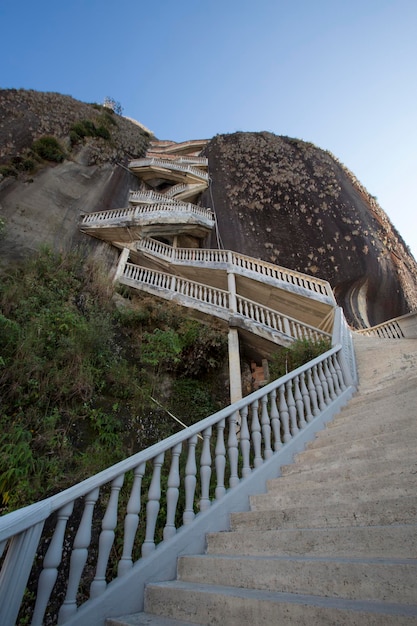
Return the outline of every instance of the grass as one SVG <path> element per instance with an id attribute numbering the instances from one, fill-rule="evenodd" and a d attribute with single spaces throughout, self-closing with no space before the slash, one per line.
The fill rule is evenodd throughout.
<path id="1" fill-rule="evenodd" d="M 226 337 L 221 333 L 185 319 L 180 308 L 146 298 L 131 301 L 131 307 L 118 310 L 114 303 L 114 291 L 105 271 L 99 264 L 86 261 L 77 253 L 64 256 L 45 248 L 33 259 L 0 280 L 0 494 L 4 513 L 59 491 L 176 431 L 177 427 L 165 411 L 156 406 L 151 399 L 156 392 L 164 406 L 181 411 L 192 405 L 183 399 L 191 392 L 198 403 L 192 412 L 196 417 L 198 405 L 209 413 L 224 405 L 212 377 L 212 372 L 223 364 L 226 354 Z"/>

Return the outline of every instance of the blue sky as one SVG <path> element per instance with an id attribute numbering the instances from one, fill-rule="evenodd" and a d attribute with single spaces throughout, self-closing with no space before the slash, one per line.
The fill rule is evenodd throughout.
<path id="1" fill-rule="evenodd" d="M 121 0 L 117 1 L 101 0 L 0 0 L 0 87 L 33 89 L 67 94 L 82 101 L 102 103 L 107 95 L 120 102 L 126 115 L 140 121 L 162 139 L 210 138 L 218 133 L 265 130 L 306 140 L 330 151 L 348 167 L 378 200 L 417 258 L 417 195 L 415 189 L 417 154 L 417 0 Z"/>

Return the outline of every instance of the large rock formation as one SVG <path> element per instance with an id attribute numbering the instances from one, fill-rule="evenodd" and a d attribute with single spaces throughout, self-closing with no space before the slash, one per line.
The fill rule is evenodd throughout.
<path id="1" fill-rule="evenodd" d="M 254 133 L 239 133 L 216 136 L 205 148 L 212 185 L 202 199 L 202 204 L 215 208 L 221 242 L 226 247 L 303 272 L 316 275 L 330 282 L 348 320 L 355 326 L 373 325 L 417 308 L 417 264 L 385 213 L 352 174 L 329 153 L 300 140 L 276 136 L 268 132 Z"/>
<path id="2" fill-rule="evenodd" d="M 417 308 L 417 264 L 384 212 L 349 171 L 330 154 L 308 143 L 263 132 L 215 136 L 205 148 L 212 184 L 201 200 L 202 205 L 215 208 L 220 237 L 213 236 L 209 245 L 217 247 L 219 237 L 223 246 L 328 280 L 349 321 L 356 327 L 372 325 Z M 0 216 L 7 224 L 1 241 L 0 268 L 29 255 L 43 243 L 63 251 L 81 243 L 96 253 L 116 258 L 117 252 L 105 244 L 79 233 L 78 223 L 81 213 L 126 206 L 129 189 L 138 188 L 139 180 L 124 168 L 129 159 L 144 155 L 151 134 L 144 127 L 98 106 L 79 102 L 68 96 L 20 90 L 0 90 L 0 166 L 17 166 L 17 176 L 0 176 Z M 18 168 L 30 153 L 33 141 L 44 135 L 56 136 L 66 153 L 66 160 L 57 164 L 37 163 L 33 173 Z M 76 144 L 70 139 L 75 125 L 87 119 L 97 126 L 106 123 L 111 138 L 86 137 Z"/>
<path id="3" fill-rule="evenodd" d="M 64 251 L 76 246 L 85 246 L 88 252 L 115 259 L 118 253 L 105 244 L 81 234 L 78 225 L 81 213 L 126 206 L 129 189 L 137 189 L 138 181 L 125 167 L 129 159 L 144 156 L 151 135 L 145 128 L 98 105 L 82 103 L 68 96 L 52 93 L 18 90 L 0 90 L 0 168 L 15 170 L 15 176 L 0 176 L 0 216 L 5 222 L 5 231 L 0 243 L 0 268 L 28 257 L 44 243 L 55 249 Z M 33 160 L 33 141 L 45 136 L 53 136 L 58 140 L 67 156 L 62 163 L 35 162 L 34 172 L 22 168 L 28 158 Z M 70 137 L 75 125 L 87 121 L 98 127 L 108 127 L 110 138 L 86 137 L 74 144 Z"/>

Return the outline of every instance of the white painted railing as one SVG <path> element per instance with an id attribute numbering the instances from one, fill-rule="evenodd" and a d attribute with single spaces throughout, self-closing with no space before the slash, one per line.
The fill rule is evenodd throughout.
<path id="1" fill-rule="evenodd" d="M 361 334 L 368 336 L 377 336 L 381 338 L 398 339 L 404 338 L 404 335 L 401 329 L 400 324 L 396 321 L 390 321 L 378 325 L 368 329 L 362 329 L 358 331 Z"/>
<path id="2" fill-rule="evenodd" d="M 244 317 L 249 319 L 280 333 L 297 340 L 301 340 L 305 339 L 315 342 L 326 338 L 330 339 L 331 335 L 316 328 L 264 306 L 260 305 L 255 302 L 237 295 L 236 297 L 237 305 L 237 312 Z"/>
<path id="3" fill-rule="evenodd" d="M 413 338 L 417 338 L 417 310 L 409 313 L 392 319 L 370 328 L 363 329 L 356 331 L 360 334 L 371 336 L 377 336 L 381 338 L 394 339 L 400 339 L 405 338 L 409 339 Z"/>
<path id="4" fill-rule="evenodd" d="M 176 170 L 191 174 L 196 177 L 201 179 L 207 181 L 209 177 L 208 173 L 201 170 L 196 167 L 179 162 L 180 158 L 173 161 L 155 158 L 148 159 L 146 158 L 142 158 L 133 161 L 129 163 L 129 169 L 136 169 L 142 167 L 147 167 L 151 166 L 160 167 L 165 169 Z"/>
<path id="5" fill-rule="evenodd" d="M 173 198 L 168 197 L 164 194 L 158 192 L 146 190 L 147 191 L 135 190 L 130 190 L 128 199 L 129 203 L 133 204 L 144 203 L 142 204 L 157 203 L 165 203 L 182 204 L 181 201 L 178 201 Z"/>
<path id="6" fill-rule="evenodd" d="M 240 270 L 253 273 L 256 279 L 270 278 L 328 297 L 332 303 L 336 304 L 330 284 L 326 281 L 307 275 L 232 251 L 212 249 L 186 248 L 174 248 L 168 245 L 161 244 L 150 238 L 142 238 L 137 245 L 137 249 L 150 252 L 156 256 L 175 264 L 186 263 L 200 263 L 206 266 L 224 265 L 229 264 L 229 269 Z"/>
<path id="7" fill-rule="evenodd" d="M 177 143 L 172 141 L 150 141 L 150 151 L 153 151 L 162 153 L 166 152 L 171 153 L 182 151 L 186 148 L 200 148 L 200 151 L 208 142 L 208 140 L 191 140 Z"/>
<path id="8" fill-rule="evenodd" d="M 224 290 L 214 288 L 200 283 L 177 277 L 173 275 L 142 267 L 134 264 L 126 263 L 125 269 L 119 280 L 123 283 L 140 288 L 144 285 L 146 285 L 170 292 L 170 293 L 176 293 L 199 302 L 220 308 L 226 311 L 229 311 L 229 293 Z M 212 315 L 216 315 L 215 308 Z M 158 295 L 164 296 L 162 292 Z"/>
<path id="9" fill-rule="evenodd" d="M 164 192 L 164 196 L 175 198 L 176 196 L 183 195 L 186 193 L 186 197 L 197 195 L 207 188 L 208 184 L 207 181 L 191 184 L 180 183 L 171 187 Z"/>
<path id="10" fill-rule="evenodd" d="M 151 204 L 145 204 L 136 206 L 102 211 L 86 214 L 81 221 L 81 227 L 86 225 L 90 226 L 119 223 L 125 221 L 129 222 L 137 220 L 141 217 L 146 216 L 152 219 L 157 223 L 161 216 L 174 214 L 178 215 L 178 223 L 181 223 L 181 216 L 189 215 L 202 217 L 212 225 L 214 221 L 212 210 L 189 203 L 167 203 L 161 204 L 153 203 Z"/>
<path id="11" fill-rule="evenodd" d="M 262 325 L 266 329 L 274 331 L 294 340 L 304 338 L 314 340 L 331 338 L 330 334 L 250 300 L 236 295 L 237 311 L 230 310 L 229 292 L 173 275 L 143 267 L 135 264 L 126 263 L 125 268 L 118 280 L 123 284 L 143 289 L 145 285 L 154 289 L 156 293 L 162 297 L 172 298 L 172 294 L 178 294 L 197 302 L 197 307 L 191 302 L 182 302 L 182 304 L 196 308 L 201 304 L 212 306 L 211 315 L 225 317 L 225 312 L 231 318 L 237 314 L 250 321 Z M 260 329 L 253 327 L 252 332 L 259 335 Z"/>
<path id="12" fill-rule="evenodd" d="M 96 616 L 97 604 L 109 590 L 109 577 L 122 578 L 140 572 L 140 563 L 145 568 L 159 541 L 167 542 L 176 540 L 179 525 L 191 526 L 218 501 L 226 502 L 235 489 L 294 440 L 325 411 L 339 410 L 338 398 L 345 397 L 349 383 L 346 376 L 340 343 L 321 356 L 221 411 L 57 495 L 0 518 L 0 545 L 4 552 L 0 576 L 0 623 L 9 626 L 15 623 L 34 557 L 41 561 L 32 625 L 40 626 L 47 614 L 50 624 L 53 620 L 51 600 L 55 602 L 53 588 L 61 567 L 68 568 L 65 578 L 65 598 L 58 608 L 58 623 L 85 626 L 92 623 L 85 605 L 80 613 L 79 603 L 93 603 L 93 611 Z M 47 542 L 49 546 L 45 555 L 38 554 L 41 534 L 45 523 L 52 515 L 56 520 L 55 527 Z M 88 559 L 91 576 L 89 580 L 82 576 Z M 71 518 L 75 506 L 82 514 Z M 143 477 L 148 477 L 147 488 L 143 487 Z M 204 522 L 204 533 L 209 530 Z M 237 437 L 237 423 L 240 429 Z"/>

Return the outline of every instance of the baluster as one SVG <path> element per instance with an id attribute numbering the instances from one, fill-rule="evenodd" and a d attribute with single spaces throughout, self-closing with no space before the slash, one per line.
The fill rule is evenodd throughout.
<path id="1" fill-rule="evenodd" d="M 295 389 L 294 397 L 298 418 L 299 429 L 303 429 L 307 424 L 304 414 L 304 405 L 300 389 L 300 377 L 301 376 L 297 375 L 294 380 L 294 391 Z"/>
<path id="2" fill-rule="evenodd" d="M 313 416 L 317 416 L 321 413 L 318 405 L 318 398 L 316 389 L 313 378 L 313 371 L 310 367 L 307 372 L 308 387 L 309 393 L 313 407 Z"/>
<path id="3" fill-rule="evenodd" d="M 286 383 L 287 391 L 287 400 L 290 419 L 291 429 L 291 433 L 293 437 L 299 432 L 297 421 L 297 414 L 294 397 L 292 389 L 292 380 L 290 380 Z"/>
<path id="4" fill-rule="evenodd" d="M 132 556 L 133 547 L 137 529 L 139 522 L 139 515 L 141 507 L 141 489 L 142 479 L 145 473 L 146 463 L 140 463 L 134 470 L 134 479 L 129 500 L 127 506 L 124 524 L 124 542 L 122 555 L 118 565 L 118 576 L 122 576 L 131 569 L 133 565 Z"/>
<path id="5" fill-rule="evenodd" d="M 260 423 L 258 416 L 258 399 L 251 404 L 252 417 L 251 424 L 251 435 L 254 454 L 254 467 L 256 468 L 262 465 L 263 461 L 261 451 L 261 444 L 262 440 Z"/>
<path id="6" fill-rule="evenodd" d="M 216 486 L 215 495 L 216 499 L 220 499 L 226 492 L 224 481 L 226 461 L 226 450 L 224 440 L 225 419 L 221 419 L 217 425 L 217 438 L 215 452 L 216 481 Z"/>
<path id="7" fill-rule="evenodd" d="M 335 400 L 336 398 L 335 390 L 334 385 L 333 378 L 330 372 L 330 370 L 328 364 L 328 359 L 326 359 L 323 363 L 323 370 L 325 378 L 326 378 L 329 395 L 331 400 Z"/>
<path id="8" fill-rule="evenodd" d="M 31 624 L 37 626 L 43 624 L 44 615 L 54 586 L 58 575 L 58 568 L 61 562 L 62 558 L 63 543 L 64 541 L 67 522 L 73 510 L 74 503 L 70 502 L 61 508 L 57 514 L 57 521 L 55 530 L 48 549 L 44 558 L 42 571 L 39 578 L 38 587 L 35 606 Z"/>
<path id="9" fill-rule="evenodd" d="M 211 474 L 211 465 L 210 442 L 212 432 L 212 428 L 209 427 L 203 431 L 203 444 L 200 465 L 201 495 L 200 504 L 199 502 L 200 511 L 204 511 L 211 506 L 209 494 Z"/>
<path id="10" fill-rule="evenodd" d="M 148 493 L 148 499 L 146 507 L 146 526 L 145 539 L 143 543 L 141 552 L 143 557 L 147 556 L 155 550 L 155 528 L 160 507 L 161 487 L 161 469 L 164 459 L 164 452 L 155 457 L 154 462 L 153 473 Z"/>
<path id="11" fill-rule="evenodd" d="M 314 385 L 317 395 L 318 404 L 320 411 L 323 411 L 326 407 L 326 405 L 324 401 L 324 397 L 323 390 L 318 372 L 318 370 L 317 365 L 314 365 L 312 369 L 313 369 L 313 379 Z"/>
<path id="12" fill-rule="evenodd" d="M 279 411 L 281 418 L 281 422 L 283 430 L 283 442 L 286 443 L 290 441 L 292 437 L 289 428 L 289 416 L 288 407 L 285 396 L 285 384 L 280 386 L 279 391 L 280 400 L 279 401 Z"/>
<path id="13" fill-rule="evenodd" d="M 167 540 L 176 534 L 175 518 L 179 494 L 180 479 L 179 466 L 179 458 L 182 447 L 182 442 L 173 447 L 171 465 L 167 485 L 167 516 L 166 523 L 163 534 L 163 539 Z"/>
<path id="14" fill-rule="evenodd" d="M 286 335 L 291 336 L 291 332 L 290 323 L 287 317 L 284 317 L 282 321 L 283 321 L 283 325 L 284 331 L 283 331 Z"/>
<path id="15" fill-rule="evenodd" d="M 334 353 L 333 357 L 334 365 L 339 383 L 339 384 L 341 391 L 345 391 L 346 387 L 344 380 L 343 373 L 339 362 L 338 355 Z"/>
<path id="16" fill-rule="evenodd" d="M 238 468 L 238 442 L 236 432 L 237 419 L 238 415 L 234 412 L 229 418 L 228 452 L 230 467 L 230 475 L 229 484 L 232 489 L 235 486 L 239 483 Z"/>
<path id="17" fill-rule="evenodd" d="M 279 414 L 278 409 L 276 403 L 276 389 L 273 389 L 270 394 L 271 409 L 270 412 L 271 425 L 274 439 L 274 451 L 276 451 L 282 447 L 281 435 L 280 428 Z"/>
<path id="18" fill-rule="evenodd" d="M 334 355 L 329 356 L 328 364 L 329 370 L 332 377 L 334 390 L 336 397 L 340 395 L 341 394 L 341 390 L 338 377 L 337 374 L 334 364 Z"/>
<path id="19" fill-rule="evenodd" d="M 303 400 L 305 412 L 305 418 L 307 423 L 309 423 L 313 420 L 313 416 L 311 412 L 311 401 L 309 393 L 306 385 L 305 378 L 306 374 L 307 373 L 303 372 L 300 377 L 301 385 L 301 392 Z"/>
<path id="20" fill-rule="evenodd" d="M 88 550 L 91 540 L 91 530 L 94 507 L 99 495 L 99 487 L 86 494 L 83 514 L 74 541 L 71 555 L 67 589 L 65 599 L 60 609 L 58 619 L 58 624 L 65 623 L 77 610 L 77 605 L 76 598 L 81 577 L 88 555 Z"/>
<path id="21" fill-rule="evenodd" d="M 96 574 L 90 588 L 90 593 L 91 599 L 100 595 L 106 590 L 106 581 L 105 576 L 110 553 L 114 540 L 115 534 L 114 530 L 117 523 L 117 513 L 119 493 L 124 481 L 124 473 L 113 480 L 111 484 L 111 491 L 109 501 L 102 522 L 102 529 L 99 540 L 99 548 L 96 571 Z"/>
<path id="22" fill-rule="evenodd" d="M 267 310 L 265 311 L 266 315 L 266 320 L 265 322 L 267 326 L 272 327 L 273 327 L 272 323 L 271 322 L 271 316 L 270 311 Z"/>
<path id="23" fill-rule="evenodd" d="M 268 395 L 266 394 L 261 398 L 262 407 L 261 420 L 262 430 L 264 449 L 264 458 L 265 460 L 271 457 L 273 453 L 271 446 L 271 428 L 270 421 L 267 404 L 268 404 Z"/>
<path id="24" fill-rule="evenodd" d="M 328 385 L 324 372 L 323 366 L 323 362 L 320 362 L 317 367 L 319 376 L 323 391 L 323 395 L 324 401 L 326 405 L 330 404 L 331 402 Z"/>
<path id="25" fill-rule="evenodd" d="M 195 516 L 194 509 L 194 499 L 196 484 L 196 476 L 197 470 L 195 456 L 195 450 L 197 442 L 197 435 L 193 435 L 188 441 L 188 454 L 185 472 L 185 507 L 183 515 L 183 524 L 186 525 L 192 522 Z"/>
<path id="26" fill-rule="evenodd" d="M 242 455 L 242 477 L 244 478 L 251 473 L 250 460 L 250 439 L 247 416 L 248 414 L 248 407 L 246 406 L 240 410 L 241 419 L 240 442 L 240 447 Z"/>

